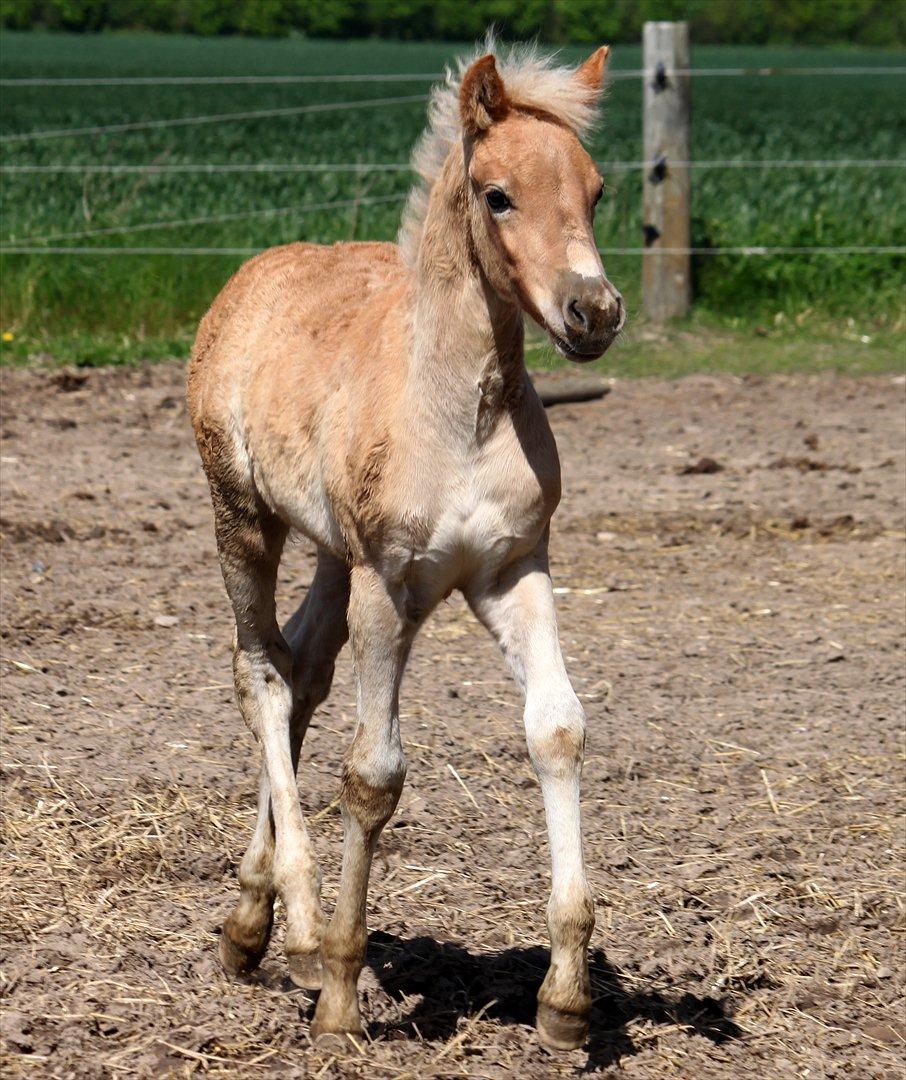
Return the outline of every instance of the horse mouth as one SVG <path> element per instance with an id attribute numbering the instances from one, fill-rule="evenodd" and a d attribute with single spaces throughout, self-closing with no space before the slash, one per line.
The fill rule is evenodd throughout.
<path id="1" fill-rule="evenodd" d="M 557 335 L 551 334 L 551 339 L 557 352 L 569 360 L 579 363 L 586 363 L 598 359 L 606 352 L 613 340 L 613 337 L 600 347 L 590 351 L 581 351 L 573 347 L 563 338 Z"/>

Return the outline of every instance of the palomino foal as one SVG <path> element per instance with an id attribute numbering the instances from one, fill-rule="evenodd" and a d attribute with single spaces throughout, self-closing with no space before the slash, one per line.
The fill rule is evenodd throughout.
<path id="1" fill-rule="evenodd" d="M 561 657 L 548 566 L 548 523 L 561 495 L 555 441 L 523 363 L 523 311 L 544 327 L 561 353 L 576 361 L 600 357 L 623 326 L 623 302 L 604 274 L 592 227 L 602 179 L 578 138 L 591 124 L 609 51 L 602 47 L 576 71 L 552 66 L 529 51 L 479 58 L 433 93 L 429 126 L 414 159 L 423 181 L 410 198 L 399 247 L 388 243 L 294 244 L 267 251 L 243 265 L 201 322 L 189 372 L 189 407 L 212 498 L 219 555 L 236 622 L 234 673 L 239 709 L 263 751 L 257 825 L 239 871 L 240 899 L 221 931 L 220 957 L 227 973 L 247 973 L 258 964 L 268 944 L 277 894 L 286 906 L 288 970 L 299 985 L 321 989 L 311 1034 L 361 1031 L 356 985 L 366 951 L 366 895 L 372 858 L 380 832 L 397 805 L 406 772 L 398 715 L 399 684 L 416 631 L 437 603 L 457 588 L 499 643 L 524 693 L 528 751 L 542 787 L 552 855 L 552 891 L 548 911 L 552 963 L 539 993 L 537 1030 L 552 1047 L 573 1048 L 585 1041 L 591 1000 L 586 952 L 594 920 L 581 849 L 579 788 L 586 722 Z M 313 712 L 329 692 L 336 656 L 350 637 L 358 690 L 358 725 L 343 768 L 342 804 L 345 838 L 338 902 L 329 924 L 321 910 L 319 869 L 301 810 L 295 778 L 301 744 Z M 281 632 L 275 618 L 275 584 L 282 548 L 290 528 L 310 538 L 318 547 L 317 569 L 306 599 Z"/>

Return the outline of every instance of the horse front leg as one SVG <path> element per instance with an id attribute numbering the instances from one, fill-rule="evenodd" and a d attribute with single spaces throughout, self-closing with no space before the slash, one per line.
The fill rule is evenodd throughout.
<path id="1" fill-rule="evenodd" d="M 525 695 L 524 722 L 530 758 L 542 789 L 551 852 L 552 886 L 548 909 L 551 956 L 550 966 L 539 992 L 536 1025 L 542 1041 L 555 1049 L 575 1049 L 587 1039 L 591 1001 L 587 948 L 594 925 L 594 907 L 584 868 L 580 814 L 580 783 L 585 741 L 585 714 L 569 681 L 560 649 L 545 540 L 532 555 L 509 566 L 497 580 L 477 584 L 465 594 L 477 616 L 495 637 Z"/>
<path id="2" fill-rule="evenodd" d="M 313 1037 L 328 1033 L 362 1033 L 356 985 L 364 962 L 367 941 L 366 906 L 370 870 L 379 835 L 398 804 L 406 773 L 406 764 L 400 738 L 398 700 L 400 682 L 415 630 L 415 623 L 406 618 L 403 592 L 394 590 L 370 567 L 353 567 L 348 618 L 358 697 L 358 726 L 344 765 L 341 796 L 341 809 L 345 832 L 340 885 L 336 907 L 320 947 L 324 983 L 310 1030 Z"/>

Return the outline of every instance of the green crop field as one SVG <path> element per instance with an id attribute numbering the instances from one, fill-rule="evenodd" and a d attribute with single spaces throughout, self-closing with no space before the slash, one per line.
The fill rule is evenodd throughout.
<path id="1" fill-rule="evenodd" d="M 87 362 L 133 355 L 162 355 L 182 351 L 198 317 L 242 258 L 241 254 L 117 254 L 115 248 L 255 249 L 300 238 L 317 241 L 394 237 L 410 176 L 405 168 L 373 170 L 372 164 L 404 166 L 424 123 L 424 100 L 369 104 L 379 99 L 425 95 L 427 81 L 255 85 L 4 86 L 0 114 L 4 246 L 100 248 L 109 254 L 4 254 L 1 320 L 8 355 L 18 358 L 46 351 Z M 718 159 L 903 160 L 906 122 L 906 81 L 902 75 L 816 76 L 701 77 L 693 83 L 693 157 L 698 163 Z M 693 243 L 697 246 L 850 246 L 906 244 L 906 169 L 888 167 L 697 168 L 693 175 Z M 0 34 L 0 73 L 3 77 L 200 76 L 436 73 L 463 49 L 449 45 L 132 35 L 92 35 Z M 700 256 L 694 263 L 698 318 L 768 325 L 814 317 L 869 324 L 870 334 L 901 330 L 905 260 L 900 254 L 828 256 Z M 636 161 L 641 157 L 641 85 L 632 78 L 613 82 L 592 148 L 610 187 L 597 218 L 601 247 L 638 247 L 642 241 L 641 173 L 608 169 L 608 163 Z M 859 50 L 730 48 L 696 48 L 694 66 L 903 66 L 903 53 Z M 69 129 L 285 110 L 342 102 L 365 102 L 364 107 L 78 134 L 49 134 Z M 638 311 L 640 258 L 612 254 L 605 265 Z M 109 166 L 265 166 L 261 172 L 110 172 Z M 638 68 L 641 50 L 624 46 L 615 51 L 614 69 Z M 69 166 L 68 172 L 18 172 L 16 167 Z M 565 49 L 566 60 L 580 59 L 583 50 Z"/>

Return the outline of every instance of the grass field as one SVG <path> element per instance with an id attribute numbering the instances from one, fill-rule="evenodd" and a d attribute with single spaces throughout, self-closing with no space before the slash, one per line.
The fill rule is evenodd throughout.
<path id="1" fill-rule="evenodd" d="M 25 133 L 422 95 L 430 83 L 402 83 L 4 88 L 0 113 L 3 155 L 3 244 L 25 246 L 258 248 L 295 239 L 393 238 L 410 175 L 404 170 L 368 171 L 367 164 L 404 164 L 425 120 L 422 99 L 359 109 L 35 139 L 14 138 Z M 241 255 L 40 255 L 2 256 L 4 353 L 16 361 L 42 353 L 83 363 L 179 353 L 214 294 L 241 260 Z M 769 331 L 756 337 L 762 364 L 790 351 L 766 344 L 816 327 L 831 341 L 850 333 L 872 366 L 888 367 L 901 351 L 904 264 L 902 256 L 841 256 L 701 257 L 696 261 L 697 333 L 713 328 L 748 339 L 762 323 Z M 816 77 L 703 78 L 694 82 L 693 157 L 697 159 L 900 159 L 903 153 L 906 118 L 903 76 Z M 694 174 L 693 241 L 696 246 L 901 245 L 906 241 L 906 171 L 902 168 L 697 169 Z M 0 37 L 0 68 L 4 77 L 54 76 L 432 73 L 461 50 L 452 45 L 287 40 L 209 39 L 146 35 L 84 36 L 6 33 Z M 641 157 L 641 88 L 636 80 L 615 81 L 593 149 L 611 188 L 597 219 L 602 247 L 635 247 L 641 243 L 641 174 L 607 171 L 607 163 Z M 902 65 L 902 54 L 871 51 L 700 47 L 693 62 L 700 67 L 747 65 L 848 66 Z M 17 173 L 10 166 L 236 165 L 266 163 L 363 166 L 360 170 L 124 174 L 96 171 Z M 636 256 L 610 256 L 607 267 L 637 312 L 640 261 Z M 622 46 L 615 53 L 615 69 L 639 66 L 640 50 Z M 337 200 L 348 205 L 319 211 L 304 208 Z M 625 365 L 633 356 L 633 343 L 612 363 Z"/>

